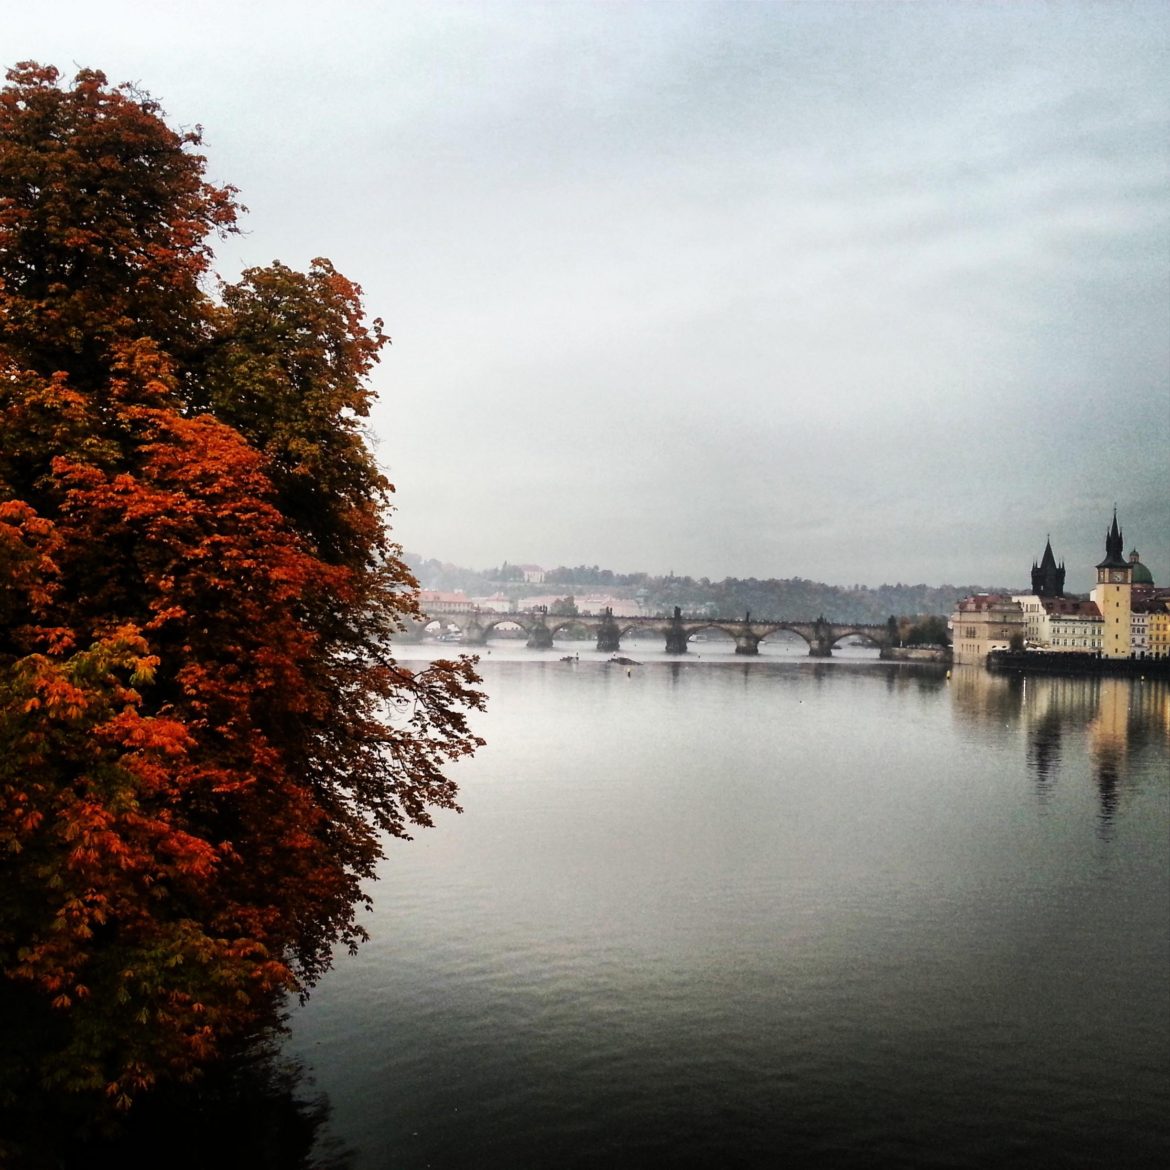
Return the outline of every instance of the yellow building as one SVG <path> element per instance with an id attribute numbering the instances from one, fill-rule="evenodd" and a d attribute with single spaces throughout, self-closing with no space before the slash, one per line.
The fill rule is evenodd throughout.
<path id="1" fill-rule="evenodd" d="M 1131 610 L 1133 565 L 1124 557 L 1122 535 L 1114 512 L 1112 525 L 1106 536 L 1106 557 L 1097 566 L 1097 584 L 1091 595 L 1101 614 L 1103 624 L 1101 653 L 1104 658 L 1129 658 L 1131 654 Z"/>
<path id="2" fill-rule="evenodd" d="M 1149 656 L 1153 658 L 1170 658 L 1170 601 L 1159 600 L 1150 603 L 1151 607 L 1148 617 L 1147 635 Z"/>

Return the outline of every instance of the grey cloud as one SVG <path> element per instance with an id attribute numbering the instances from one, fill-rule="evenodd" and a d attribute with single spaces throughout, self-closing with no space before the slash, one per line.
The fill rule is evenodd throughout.
<path id="1" fill-rule="evenodd" d="M 90 64 L 142 81 L 180 121 L 205 123 L 212 173 L 242 187 L 250 233 L 220 248 L 224 268 L 327 254 L 360 283 L 396 341 L 377 377 L 379 452 L 399 486 L 398 536 L 419 553 L 467 563 L 568 560 L 700 575 L 800 575 L 840 581 L 1019 582 L 1049 530 L 1077 588 L 1084 586 L 1113 503 L 1159 581 L 1170 581 L 1166 451 L 1170 445 L 1170 295 L 1167 194 L 1170 12 L 1163 4 L 382 4 L 201 6 L 199 22 L 113 0 L 98 11 L 79 3 L 18 12 L 5 31 L 23 56 Z"/>

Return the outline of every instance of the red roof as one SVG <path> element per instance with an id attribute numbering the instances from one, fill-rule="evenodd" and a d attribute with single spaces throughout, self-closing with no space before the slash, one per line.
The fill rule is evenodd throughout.
<path id="1" fill-rule="evenodd" d="M 1019 608 L 1019 604 L 1013 601 L 1010 596 L 998 594 L 979 594 L 962 599 L 958 605 L 959 612 L 968 612 L 985 610 L 995 607 L 1006 605 Z"/>
<path id="2" fill-rule="evenodd" d="M 1067 598 L 1042 598 L 1041 602 L 1046 612 L 1050 615 L 1094 617 L 1101 617 L 1100 611 L 1096 603 L 1090 600 Z"/>

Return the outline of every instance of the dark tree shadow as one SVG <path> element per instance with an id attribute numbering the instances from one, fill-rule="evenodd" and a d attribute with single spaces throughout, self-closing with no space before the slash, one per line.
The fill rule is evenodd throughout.
<path id="1" fill-rule="evenodd" d="M 82 1100 L 16 1084 L 12 1059 L 0 1068 L 10 1076 L 0 1079 L 0 1166 L 5 1170 L 95 1170 L 106 1166 L 129 1170 L 350 1170 L 355 1154 L 328 1133 L 329 1104 L 324 1095 L 315 1092 L 304 1065 L 280 1054 L 281 1027 L 275 1023 L 249 1039 L 192 1085 L 168 1085 L 142 1098 L 125 1115 L 100 1114 L 97 1119 Z M 14 1023 L 10 1012 L 0 1011 L 6 1022 Z M 9 1058 L 16 1050 L 5 1043 Z"/>

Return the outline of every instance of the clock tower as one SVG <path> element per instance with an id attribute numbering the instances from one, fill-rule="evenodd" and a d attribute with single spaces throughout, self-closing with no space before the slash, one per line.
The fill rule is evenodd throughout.
<path id="1" fill-rule="evenodd" d="M 1131 619 L 1132 565 L 1123 555 L 1123 539 L 1114 509 L 1112 525 L 1106 534 L 1105 546 L 1106 556 L 1097 566 L 1097 584 L 1091 595 L 1101 614 L 1103 621 L 1102 655 L 1107 658 L 1129 658 L 1131 653 Z"/>

